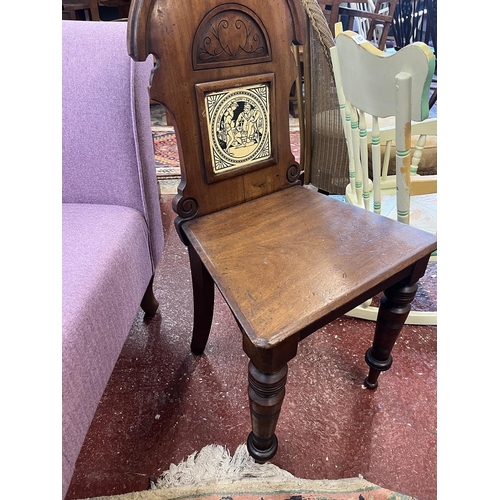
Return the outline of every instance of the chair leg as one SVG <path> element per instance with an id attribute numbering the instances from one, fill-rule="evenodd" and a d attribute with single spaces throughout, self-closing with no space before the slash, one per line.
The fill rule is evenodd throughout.
<path id="1" fill-rule="evenodd" d="M 201 260 L 197 253 L 189 243 L 188 247 L 192 279 L 194 310 L 194 320 L 191 347 L 191 351 L 197 355 L 201 355 L 203 352 L 207 343 L 212 322 L 214 305 L 214 282 L 210 274 Z"/>
<path id="2" fill-rule="evenodd" d="M 388 370 L 392 364 L 392 359 L 391 352 L 394 345 L 409 313 L 411 308 L 411 303 L 415 296 L 418 286 L 418 282 L 411 284 L 400 282 L 385 291 L 380 304 L 375 330 L 373 345 L 366 351 L 365 360 L 369 368 L 369 373 L 364 382 L 365 387 L 372 390 L 377 388 L 378 384 L 378 378 L 381 372 Z"/>
<path id="3" fill-rule="evenodd" d="M 285 394 L 285 387 L 288 369 L 286 364 L 279 370 L 273 373 L 264 373 L 257 369 L 250 360 L 248 369 L 249 371 L 249 396 L 252 426 L 252 431 L 249 435 L 247 441 L 247 448 L 251 456 L 259 463 L 263 463 L 273 458 L 277 451 L 278 443 L 275 431 L 282 404 Z"/>
<path id="4" fill-rule="evenodd" d="M 146 321 L 154 317 L 157 311 L 159 304 L 155 296 L 153 290 L 153 286 L 154 276 L 153 274 L 149 283 L 140 305 L 144 312 L 145 313 L 144 318 Z"/>

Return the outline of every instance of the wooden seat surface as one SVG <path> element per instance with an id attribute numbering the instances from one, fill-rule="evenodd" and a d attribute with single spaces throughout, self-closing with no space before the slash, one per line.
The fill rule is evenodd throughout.
<path id="1" fill-rule="evenodd" d="M 435 236 L 342 202 L 300 186 L 295 186 L 241 205 L 188 221 L 183 227 L 187 237 L 200 256 L 239 322 L 252 342 L 260 348 L 271 347 L 288 336 L 308 334 L 352 308 L 352 301 L 358 302 L 363 291 L 369 299 L 382 283 L 384 289 L 400 279 L 399 272 L 405 270 L 419 259 L 432 252 L 436 246 Z"/>

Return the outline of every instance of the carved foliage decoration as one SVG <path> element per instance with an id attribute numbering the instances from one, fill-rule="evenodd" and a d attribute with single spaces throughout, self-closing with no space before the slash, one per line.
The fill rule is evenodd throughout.
<path id="1" fill-rule="evenodd" d="M 255 13 L 243 6 L 234 4 L 228 4 L 212 10 L 204 19 L 198 28 L 194 41 L 193 50 L 193 65 L 195 69 L 200 69 L 211 67 L 229 66 L 267 61 L 271 60 L 268 39 L 265 29 Z"/>

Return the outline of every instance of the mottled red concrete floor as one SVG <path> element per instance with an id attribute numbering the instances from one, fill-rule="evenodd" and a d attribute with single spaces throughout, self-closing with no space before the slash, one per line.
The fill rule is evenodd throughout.
<path id="1" fill-rule="evenodd" d="M 247 394 L 247 358 L 241 348 L 241 334 L 226 304 L 217 292 L 213 328 L 205 353 L 198 358 L 189 351 L 192 311 L 191 287 L 187 252 L 174 230 L 169 196 L 162 203 L 166 242 L 164 258 L 157 272 L 155 292 L 160 303 L 160 314 L 147 325 L 139 313 L 100 403 L 77 463 L 66 500 L 148 489 L 150 479 L 207 444 L 223 444 L 232 452 L 245 441 L 250 428 Z M 374 326 L 371 322 L 341 317 L 300 343 L 298 356 L 290 362 L 287 390 L 277 431 L 279 450 L 272 462 L 299 477 L 310 479 L 333 479 L 354 477 L 360 474 L 368 480 L 389 489 L 425 500 L 437 499 L 436 327 L 406 325 L 393 351 L 394 361 L 391 370 L 381 375 L 379 388 L 373 392 L 361 388 L 367 370 L 363 355 L 370 345 Z M 417 303 L 436 301 L 436 269 L 434 264 L 427 274 Z"/>

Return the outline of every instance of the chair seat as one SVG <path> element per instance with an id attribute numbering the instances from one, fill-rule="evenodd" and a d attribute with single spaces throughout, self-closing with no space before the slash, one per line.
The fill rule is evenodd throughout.
<path id="1" fill-rule="evenodd" d="M 353 308 L 357 304 L 401 279 L 400 273 L 417 261 L 435 249 L 435 236 L 324 195 L 305 187 L 295 186 L 244 204 L 186 222 L 183 226 L 187 237 L 198 253 L 233 312 L 255 346 L 259 348 L 271 348 L 289 336 L 305 336 Z M 359 227 L 360 231 L 352 231 L 352 227 Z"/>

